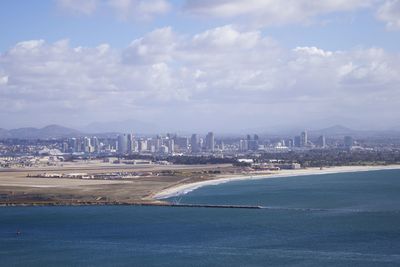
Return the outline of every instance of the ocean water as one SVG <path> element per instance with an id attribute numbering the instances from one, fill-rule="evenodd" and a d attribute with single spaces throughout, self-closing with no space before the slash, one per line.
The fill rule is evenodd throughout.
<path id="1" fill-rule="evenodd" d="M 185 203 L 261 205 L 267 208 L 258 210 L 234 209 L 188 208 L 115 206 L 65 207 L 14 207 L 0 208 L 0 266 L 400 266 L 400 170 L 380 171 L 319 175 L 235 182 L 201 188 L 181 197 L 170 200 Z M 21 235 L 15 234 L 18 228 Z"/>

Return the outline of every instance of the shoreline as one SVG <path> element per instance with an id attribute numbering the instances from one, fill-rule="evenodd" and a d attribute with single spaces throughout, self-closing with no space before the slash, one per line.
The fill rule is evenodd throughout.
<path id="1" fill-rule="evenodd" d="M 193 174 L 198 176 L 181 177 L 175 181 L 166 179 L 166 182 L 163 177 L 159 178 L 154 181 L 139 180 L 112 182 L 114 181 L 102 181 L 102 183 L 90 181 L 69 181 L 63 184 L 65 179 L 39 181 L 46 186 L 39 186 L 27 180 L 23 177 L 19 177 L 11 178 L 17 181 L 17 185 L 9 187 L 10 183 L 3 187 L 0 193 L 0 207 L 21 206 L 91 206 L 96 205 L 100 206 L 111 205 L 154 206 L 176 206 L 181 204 L 166 199 L 183 195 L 205 186 L 217 185 L 230 182 L 237 181 L 267 179 L 327 174 L 372 171 L 400 169 L 400 164 L 394 165 L 341 166 L 320 168 L 313 168 L 289 170 L 244 172 L 235 174 L 227 172 L 211 176 L 199 177 L 197 172 Z"/>
<path id="2" fill-rule="evenodd" d="M 372 165 L 368 166 L 342 166 L 326 167 L 322 169 L 318 168 L 312 168 L 292 170 L 271 171 L 264 174 L 256 173 L 253 175 L 239 175 L 235 176 L 231 175 L 224 175 L 219 177 L 219 178 L 203 181 L 185 184 L 179 184 L 153 194 L 150 198 L 156 200 L 162 200 L 173 197 L 184 195 L 205 186 L 217 185 L 237 181 L 268 179 L 291 177 L 314 175 L 360 172 L 370 171 L 391 170 L 400 169 L 400 165 L 385 165 L 377 166 Z"/>

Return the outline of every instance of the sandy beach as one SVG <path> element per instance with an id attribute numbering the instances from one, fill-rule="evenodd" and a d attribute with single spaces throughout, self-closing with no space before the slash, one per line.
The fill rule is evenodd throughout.
<path id="1" fill-rule="evenodd" d="M 203 165 L 153 165 L 147 166 L 135 165 L 115 164 L 108 166 L 104 166 L 104 164 L 66 164 L 63 166 L 56 166 L 36 168 L 8 168 L 0 169 L 0 205 L 27 205 L 34 204 L 41 205 L 54 204 L 81 205 L 82 203 L 99 204 L 119 203 L 120 204 L 142 204 L 161 203 L 150 196 L 174 185 L 212 179 L 216 177 L 215 172 L 228 174 L 237 170 L 229 164 Z M 112 180 L 95 179 L 53 178 L 48 177 L 44 178 L 33 177 L 42 173 L 54 174 L 71 173 L 87 173 L 92 174 L 108 172 L 133 172 L 131 171 L 148 173 L 148 175 Z"/>
<path id="2" fill-rule="evenodd" d="M 319 168 L 313 168 L 290 170 L 271 171 L 264 174 L 254 173 L 254 175 L 245 175 L 229 176 L 229 177 L 225 175 L 215 179 L 204 181 L 187 184 L 180 184 L 163 190 L 151 196 L 155 199 L 161 200 L 172 197 L 186 194 L 204 186 L 217 185 L 230 182 L 237 181 L 245 180 L 268 179 L 284 177 L 288 177 L 310 175 L 330 174 L 337 173 L 355 172 L 372 171 L 381 170 L 400 169 L 400 165 L 389 165 L 385 166 L 347 166 L 329 167 L 321 169 Z"/>
<path id="3" fill-rule="evenodd" d="M 400 169 L 400 165 L 382 166 L 355 166 L 299 169 L 293 170 L 265 171 L 250 171 L 229 165 L 181 165 L 142 167 L 138 166 L 83 166 L 77 165 L 75 169 L 74 166 L 46 168 L 45 170 L 36 168 L 4 169 L 0 171 L 0 205 L 29 205 L 33 204 L 44 205 L 52 204 L 81 205 L 88 203 L 92 205 L 101 204 L 127 204 L 131 205 L 142 204 L 169 204 L 163 199 L 188 193 L 200 187 L 242 180 L 267 179 L 282 177 L 336 173 L 392 169 Z M 99 173 L 107 171 L 112 172 L 117 171 L 152 171 L 152 175 L 128 179 L 110 180 L 82 179 L 47 178 L 37 178 L 27 177 L 28 174 L 37 174 L 45 171 L 49 173 L 76 172 Z M 164 171 L 168 171 L 165 176 Z"/>

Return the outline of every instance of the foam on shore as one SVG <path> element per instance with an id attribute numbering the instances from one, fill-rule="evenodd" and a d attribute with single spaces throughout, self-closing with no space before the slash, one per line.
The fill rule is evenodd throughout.
<path id="1" fill-rule="evenodd" d="M 385 166 L 349 166 L 331 167 L 327 167 L 323 169 L 315 168 L 292 170 L 271 171 L 271 174 L 259 175 L 253 175 L 239 176 L 226 178 L 220 178 L 187 184 L 180 184 L 176 186 L 162 190 L 154 195 L 153 198 L 159 200 L 184 195 L 204 186 L 217 185 L 225 183 L 234 181 L 266 179 L 274 178 L 287 177 L 301 176 L 314 175 L 331 174 L 338 173 L 355 172 L 372 171 L 383 170 L 400 169 L 400 165 L 389 165 Z"/>

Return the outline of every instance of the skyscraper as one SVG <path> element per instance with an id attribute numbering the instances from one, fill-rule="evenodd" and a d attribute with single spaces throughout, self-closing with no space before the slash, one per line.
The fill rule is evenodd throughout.
<path id="1" fill-rule="evenodd" d="M 206 137 L 206 147 L 207 151 L 214 152 L 215 148 L 215 139 L 214 134 L 213 132 L 209 132 Z"/>
<path id="2" fill-rule="evenodd" d="M 84 152 L 87 153 L 92 153 L 93 151 L 93 149 L 91 143 L 91 139 L 89 137 L 85 137 L 84 140 Z"/>
<path id="3" fill-rule="evenodd" d="M 157 152 L 160 152 L 161 147 L 163 144 L 163 140 L 161 136 L 157 135 L 156 138 L 153 143 L 155 147 L 155 151 Z"/>
<path id="4" fill-rule="evenodd" d="M 197 135 L 198 134 L 192 134 L 191 139 L 191 149 L 192 153 L 195 153 L 200 152 L 199 143 L 199 139 Z"/>
<path id="5" fill-rule="evenodd" d="M 240 140 L 239 146 L 239 150 L 242 152 L 244 152 L 248 151 L 248 140 Z"/>
<path id="6" fill-rule="evenodd" d="M 120 154 L 124 154 L 128 153 L 128 135 L 126 134 L 122 134 L 118 136 L 118 153 Z"/>
<path id="7" fill-rule="evenodd" d="M 168 142 L 168 152 L 170 153 L 174 153 L 174 148 L 175 144 L 174 139 L 169 139 Z"/>
<path id="8" fill-rule="evenodd" d="M 323 135 L 319 137 L 317 141 L 317 145 L 322 148 L 325 148 L 326 146 L 326 140 L 324 135 Z"/>
<path id="9" fill-rule="evenodd" d="M 127 137 L 127 153 L 131 154 L 134 150 L 134 136 L 132 134 L 128 134 Z"/>
<path id="10" fill-rule="evenodd" d="M 301 147 L 301 136 L 295 136 L 294 139 L 294 146 L 297 147 Z"/>
<path id="11" fill-rule="evenodd" d="M 175 137 L 175 143 L 179 148 L 180 150 L 187 151 L 189 146 L 189 139 L 186 137 Z"/>
<path id="12" fill-rule="evenodd" d="M 345 136 L 344 139 L 344 146 L 345 148 L 350 150 L 352 147 L 354 142 L 352 137 L 350 136 Z"/>
<path id="13" fill-rule="evenodd" d="M 68 140 L 68 141 L 69 150 L 71 153 L 78 152 L 79 148 L 78 150 L 78 140 L 76 138 L 72 138 Z"/>
<path id="14" fill-rule="evenodd" d="M 93 152 L 99 152 L 100 148 L 100 144 L 98 138 L 94 136 L 94 137 L 91 138 L 91 144 L 93 148 Z"/>
<path id="15" fill-rule="evenodd" d="M 146 150 L 150 149 L 152 148 L 148 146 L 148 144 L 147 140 L 139 140 L 138 143 L 138 150 L 139 152 L 148 151 Z"/>
<path id="16" fill-rule="evenodd" d="M 300 146 L 303 147 L 307 146 L 308 142 L 307 132 L 305 131 L 303 131 L 300 136 Z"/>

